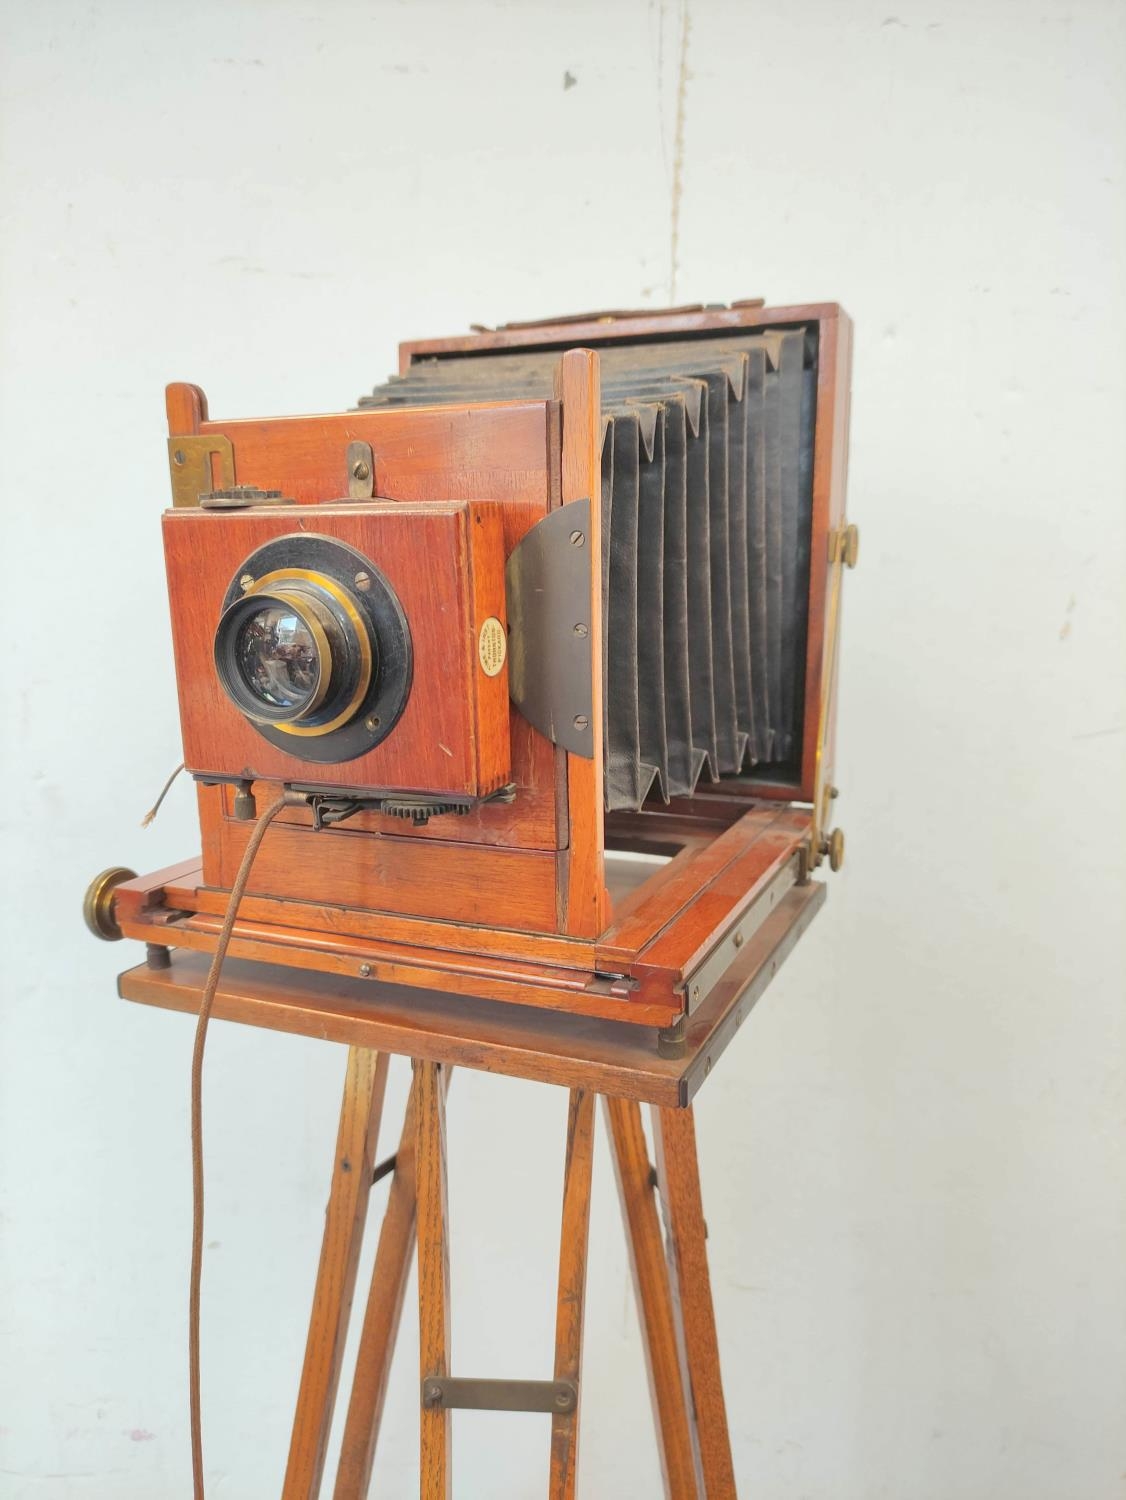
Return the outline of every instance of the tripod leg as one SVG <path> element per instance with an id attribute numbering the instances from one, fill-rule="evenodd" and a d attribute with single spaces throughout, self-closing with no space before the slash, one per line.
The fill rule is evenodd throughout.
<path id="1" fill-rule="evenodd" d="M 311 1317 L 283 1490 L 283 1500 L 314 1500 L 319 1492 L 354 1287 L 388 1070 L 388 1056 L 354 1046 L 349 1051 L 333 1173 Z"/>
<path id="2" fill-rule="evenodd" d="M 694 1426 L 689 1412 L 687 1367 L 662 1236 L 653 1176 L 639 1106 L 634 1100 L 603 1098 L 628 1245 L 648 1373 L 652 1406 L 657 1426 L 665 1493 L 669 1500 L 698 1500 L 701 1490 Z"/>
<path id="3" fill-rule="evenodd" d="M 370 1290 L 363 1323 L 334 1492 L 334 1500 L 366 1500 L 392 1360 L 415 1244 L 417 1203 L 415 1162 L 417 1119 L 417 1083 L 410 1092 L 374 1264 Z"/>
<path id="4" fill-rule="evenodd" d="M 445 1090 L 441 1064 L 416 1060 L 415 1077 L 417 1119 L 416 1150 L 418 1268 L 420 1320 L 420 1376 L 449 1376 L 450 1316 L 450 1277 L 448 1232 L 447 1175 L 445 1120 Z M 421 1406 L 420 1428 L 421 1500 L 451 1500 L 451 1422 L 449 1408 Z"/>
<path id="5" fill-rule="evenodd" d="M 735 1500 L 736 1489 L 719 1360 L 718 1343 L 705 1246 L 706 1235 L 699 1178 L 694 1116 L 691 1107 L 680 1109 L 653 1108 L 652 1117 L 659 1186 L 664 1204 L 668 1244 L 668 1261 L 674 1307 L 679 1317 L 689 1377 L 691 1409 L 694 1413 L 705 1500 Z"/>
<path id="6" fill-rule="evenodd" d="M 554 1379 L 580 1382 L 593 1145 L 594 1095 L 584 1089 L 571 1090 L 567 1135 L 558 1290 Z M 550 1500 L 574 1500 L 576 1483 L 579 1411 L 578 1402 L 572 1411 L 552 1415 L 550 1487 Z"/>

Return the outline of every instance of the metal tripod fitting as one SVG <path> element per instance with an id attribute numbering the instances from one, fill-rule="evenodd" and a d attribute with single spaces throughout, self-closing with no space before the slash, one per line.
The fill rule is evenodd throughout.
<path id="1" fill-rule="evenodd" d="M 243 780 L 238 783 L 238 787 L 233 805 L 233 815 L 235 819 L 242 821 L 253 821 L 257 816 L 257 806 L 252 787 L 252 783 L 248 780 Z"/>
<path id="2" fill-rule="evenodd" d="M 674 1059 L 684 1056 L 687 1045 L 687 1015 L 683 1014 L 669 1027 L 660 1029 L 657 1034 L 657 1050 L 660 1057 Z"/>

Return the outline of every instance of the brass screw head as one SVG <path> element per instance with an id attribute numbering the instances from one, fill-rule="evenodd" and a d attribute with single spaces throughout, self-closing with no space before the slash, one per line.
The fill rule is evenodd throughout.
<path id="1" fill-rule="evenodd" d="M 585 544 L 585 533 L 577 529 L 570 533 L 570 541 L 572 545 L 577 547 Z"/>
<path id="2" fill-rule="evenodd" d="M 365 592 L 370 590 L 372 581 L 370 575 L 365 571 L 362 570 L 356 573 L 354 580 L 355 586 L 361 591 Z"/>
<path id="3" fill-rule="evenodd" d="M 360 963 L 358 972 L 361 977 L 370 977 L 372 973 L 372 964 L 364 962 L 366 963 Z"/>
<path id="4" fill-rule="evenodd" d="M 367 462 L 363 460 L 357 460 L 352 467 L 352 476 L 357 480 L 367 480 L 370 476 L 371 470 Z"/>
<path id="5" fill-rule="evenodd" d="M 574 625 L 573 632 L 578 638 L 584 638 L 588 636 L 589 632 L 589 628 L 585 623 L 579 622 Z"/>
<path id="6" fill-rule="evenodd" d="M 573 721 L 574 727 L 578 730 L 585 730 L 589 725 L 589 720 L 587 716 L 581 714 L 576 716 Z"/>
<path id="7" fill-rule="evenodd" d="M 372 714 L 365 719 L 365 727 L 370 731 L 374 731 L 379 728 L 381 721 L 380 716 Z"/>
<path id="8" fill-rule="evenodd" d="M 239 581 L 240 587 L 243 591 L 248 591 L 253 585 L 255 581 L 254 577 L 251 573 L 246 573 L 241 576 Z"/>

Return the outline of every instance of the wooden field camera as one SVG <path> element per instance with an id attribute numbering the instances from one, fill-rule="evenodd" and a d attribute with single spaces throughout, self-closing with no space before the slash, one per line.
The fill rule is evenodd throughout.
<path id="1" fill-rule="evenodd" d="M 145 939 L 155 966 L 174 948 L 212 950 L 258 804 L 284 786 L 293 794 L 262 846 L 233 932 L 233 956 L 441 992 L 651 1027 L 666 1056 L 681 1048 L 690 1017 L 739 979 L 741 950 L 790 888 L 843 857 L 843 836 L 832 827 L 835 696 L 842 569 L 856 562 L 857 532 L 844 522 L 851 323 L 836 304 L 770 308 L 750 301 L 726 307 L 598 315 L 402 345 L 399 374 L 347 413 L 262 420 L 213 420 L 198 387 L 167 388 L 173 506 L 163 517 L 185 765 L 198 784 L 202 857 L 144 878 L 109 870 L 90 889 L 86 915 L 101 936 Z"/>

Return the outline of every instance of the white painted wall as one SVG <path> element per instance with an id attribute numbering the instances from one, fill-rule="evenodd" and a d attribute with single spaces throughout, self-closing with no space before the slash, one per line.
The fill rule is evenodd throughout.
<path id="1" fill-rule="evenodd" d="M 77 911 L 89 875 L 114 860 L 150 870 L 196 849 L 192 797 L 181 784 L 149 833 L 137 821 L 179 753 L 157 522 L 167 496 L 161 391 L 170 377 L 201 382 L 219 414 L 339 408 L 393 367 L 397 338 L 573 309 L 766 294 L 774 302 L 839 297 L 857 319 L 851 516 L 863 526 L 863 566 L 847 585 L 840 779 L 850 862 L 813 931 L 725 1060 L 698 1105 L 712 1258 L 739 1475 L 746 1494 L 799 1500 L 1106 1500 L 1126 1494 L 1126 1191 L 1123 1176 L 1123 305 L 1126 12 L 1100 0 L 692 3 L 686 37 L 677 3 L 148 3 L 9 0 L 2 18 L 4 755 L 0 1295 L 0 1492 L 6 1500 L 162 1500 L 187 1493 L 185 1298 L 189 1233 L 188 1020 L 116 1002 L 113 975 L 138 954 L 90 941 Z M 211 1497 L 251 1500 L 278 1495 L 345 1055 L 331 1046 L 216 1027 L 207 1064 L 209 1238 L 205 1288 L 205 1433 Z M 463 1372 L 547 1373 L 565 1098 L 555 1091 L 464 1074 L 451 1096 L 456 1361 Z M 599 1147 L 582 1465 L 587 1496 L 649 1499 L 659 1484 L 609 1161 Z M 458 1418 L 458 1495 L 503 1500 L 541 1494 L 547 1447 L 538 1418 Z M 415 1350 L 409 1317 L 381 1448 L 387 1500 L 411 1495 L 415 1481 Z"/>

